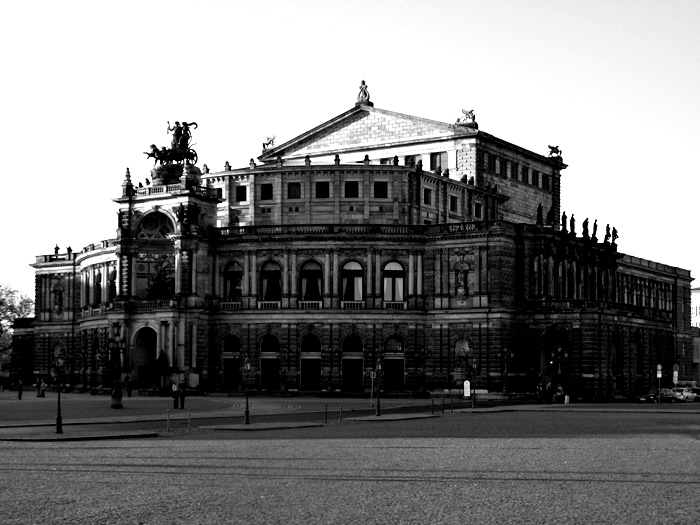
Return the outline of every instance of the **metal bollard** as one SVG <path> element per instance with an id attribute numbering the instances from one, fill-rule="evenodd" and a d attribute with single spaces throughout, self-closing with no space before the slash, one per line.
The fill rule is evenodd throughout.
<path id="1" fill-rule="evenodd" d="M 343 408 L 343 404 L 340 404 L 339 417 L 338 422 L 340 423 L 342 420 Z"/>
<path id="2" fill-rule="evenodd" d="M 326 403 L 325 408 L 325 417 L 324 424 L 327 424 L 328 422 L 328 406 Z"/>
<path id="3" fill-rule="evenodd" d="M 435 412 L 434 407 L 435 409 L 434 404 L 434 399 L 431 398 L 431 415 L 434 415 Z"/>
<path id="4" fill-rule="evenodd" d="M 166 411 L 166 432 L 169 433 L 170 433 L 170 411 L 168 408 Z"/>
<path id="5" fill-rule="evenodd" d="M 187 431 L 189 432 L 191 428 L 191 409 L 188 409 L 188 416 Z"/>
<path id="6" fill-rule="evenodd" d="M 442 414 L 446 413 L 445 412 L 445 399 L 443 396 L 442 401 Z"/>

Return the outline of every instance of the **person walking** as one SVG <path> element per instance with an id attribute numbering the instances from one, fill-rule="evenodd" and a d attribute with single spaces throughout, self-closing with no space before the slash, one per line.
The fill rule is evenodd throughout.
<path id="1" fill-rule="evenodd" d="M 173 409 L 177 409 L 178 407 L 180 392 L 177 382 L 173 382 L 172 385 Z"/>
<path id="2" fill-rule="evenodd" d="M 127 396 L 131 398 L 132 392 L 132 384 L 131 380 L 129 376 L 126 376 L 124 385 L 127 392 Z"/>
<path id="3" fill-rule="evenodd" d="M 184 382 L 180 384 L 179 391 L 179 407 L 180 409 L 184 409 L 186 393 L 186 386 Z"/>
<path id="4" fill-rule="evenodd" d="M 22 399 L 23 389 L 23 385 L 21 380 L 19 380 L 17 385 L 17 389 L 18 399 L 20 400 Z"/>
<path id="5" fill-rule="evenodd" d="M 37 391 L 36 397 L 41 397 L 41 394 L 42 382 L 41 378 L 38 378 L 36 384 L 36 393 Z"/>

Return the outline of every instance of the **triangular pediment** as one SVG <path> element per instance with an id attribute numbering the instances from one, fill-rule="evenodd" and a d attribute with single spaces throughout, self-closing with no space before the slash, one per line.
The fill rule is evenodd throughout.
<path id="1" fill-rule="evenodd" d="M 263 162 L 271 162 L 280 157 L 284 159 L 320 156 L 351 151 L 357 151 L 388 147 L 433 139 L 446 138 L 465 133 L 462 127 L 362 105 L 360 105 L 310 130 L 275 148 L 266 151 L 258 158 Z"/>

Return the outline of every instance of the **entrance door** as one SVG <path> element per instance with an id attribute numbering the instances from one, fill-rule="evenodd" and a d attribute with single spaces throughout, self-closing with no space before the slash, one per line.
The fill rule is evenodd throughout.
<path id="1" fill-rule="evenodd" d="M 158 386 L 158 382 L 156 362 L 157 352 L 157 335 L 155 330 L 146 327 L 139 330 L 135 337 L 132 352 L 133 357 L 130 361 L 133 367 L 132 370 L 137 375 L 133 379 L 137 388 L 146 389 L 154 386 Z"/>
<path id="2" fill-rule="evenodd" d="M 223 390 L 232 391 L 237 391 L 241 385 L 241 358 L 223 358 L 223 371 L 222 386 Z"/>
<path id="3" fill-rule="evenodd" d="M 364 392 L 364 383 L 363 362 L 363 358 L 342 358 L 342 391 L 350 393 L 360 392 Z"/>
<path id="4" fill-rule="evenodd" d="M 390 392 L 401 392 L 405 390 L 404 377 L 404 358 L 392 359 L 386 358 L 383 364 L 382 390 Z"/>
<path id="5" fill-rule="evenodd" d="M 320 358 L 302 358 L 300 361 L 300 390 L 305 391 L 321 391 L 321 374 L 322 362 Z"/>
<path id="6" fill-rule="evenodd" d="M 261 367 L 260 371 L 261 375 L 261 389 L 266 390 L 271 392 L 278 391 L 280 386 L 280 366 L 278 358 L 261 358 Z"/>

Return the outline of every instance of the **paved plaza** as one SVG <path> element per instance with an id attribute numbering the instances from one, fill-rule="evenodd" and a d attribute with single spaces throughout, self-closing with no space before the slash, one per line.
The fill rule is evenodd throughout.
<path id="1" fill-rule="evenodd" d="M 212 426 L 238 425 L 245 406 L 244 398 L 188 398 L 190 430 L 181 425 L 169 433 L 162 432 L 162 414 L 173 406 L 169 399 L 128 398 L 118 416 L 109 412 L 109 398 L 71 394 L 62 399 L 66 436 L 103 433 L 113 439 L 81 441 L 30 441 L 32 434 L 52 435 L 57 397 L 17 400 L 6 392 L 0 394 L 0 440 L 13 435 L 28 438 L 22 441 L 0 441 L 0 524 L 78 524 L 341 523 L 476 524 L 529 523 L 692 524 L 700 517 L 698 486 L 700 463 L 700 404 L 650 408 L 636 405 L 524 406 L 445 410 L 432 414 L 427 401 L 413 413 L 399 409 L 407 400 L 385 400 L 386 412 L 379 417 L 364 414 L 369 400 L 269 398 L 251 398 L 252 425 L 258 432 L 206 429 Z M 159 437 L 126 438 L 130 419 L 140 432 L 156 430 Z M 328 423 L 324 422 L 326 404 L 333 406 Z M 337 416 L 341 402 L 346 412 L 341 422 Z M 22 419 L 30 409 L 35 418 Z M 71 423 L 69 418 L 80 419 L 84 424 Z"/>

